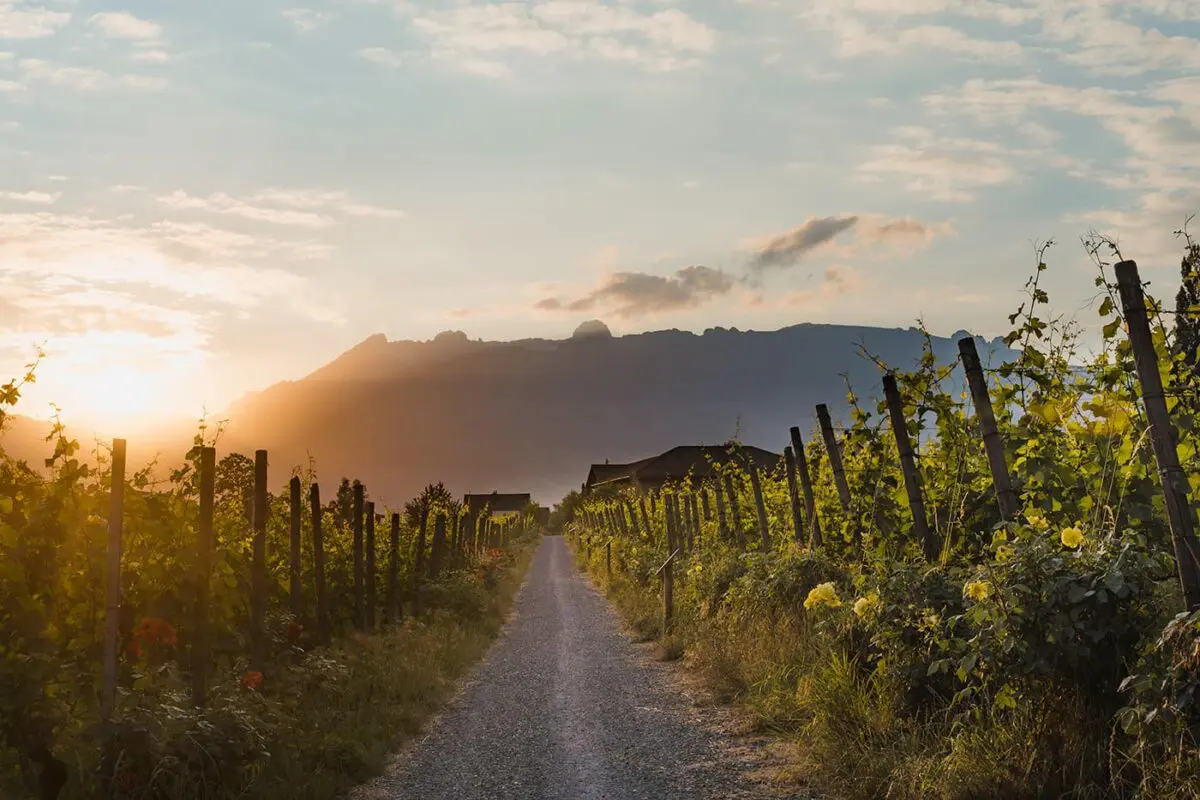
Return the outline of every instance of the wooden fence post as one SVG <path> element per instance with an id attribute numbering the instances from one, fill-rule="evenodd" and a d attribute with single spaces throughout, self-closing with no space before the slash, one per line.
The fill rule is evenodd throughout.
<path id="1" fill-rule="evenodd" d="M 691 493 L 688 497 L 690 505 L 694 541 L 699 545 L 701 542 L 703 534 L 701 524 L 701 520 L 698 501 L 696 493 Z"/>
<path id="2" fill-rule="evenodd" d="M 388 611 L 387 620 L 389 624 L 394 624 L 400 620 L 402 605 L 399 600 L 400 588 L 398 584 L 399 565 L 400 513 L 393 513 L 391 517 L 387 587 L 388 597 Z"/>
<path id="3" fill-rule="evenodd" d="M 985 377 L 974 339 L 968 336 L 958 341 L 958 348 L 974 404 L 993 481 L 1002 520 L 1009 521 L 1016 519 L 1018 512 L 1018 501 L 1012 486 L 1003 440 L 998 430 Z"/>
<path id="4" fill-rule="evenodd" d="M 323 512 L 320 497 L 320 487 L 315 481 L 310 487 L 309 493 L 313 549 L 313 573 L 314 591 L 316 596 L 317 638 L 320 643 L 327 644 L 330 638 L 330 623 L 325 581 L 325 555 L 322 524 Z"/>
<path id="5" fill-rule="evenodd" d="M 199 504 L 195 616 L 192 650 L 192 703 L 200 708 L 206 704 L 207 683 L 210 655 L 210 631 L 209 608 L 214 543 L 213 528 L 215 477 L 215 447 L 202 447 L 200 453 L 199 476 Z"/>
<path id="6" fill-rule="evenodd" d="M 886 403 L 888 407 L 909 503 L 914 523 L 914 532 L 921 541 L 926 560 L 932 562 L 938 558 L 939 546 L 928 524 L 923 501 L 920 474 L 917 467 L 904 413 L 904 409 L 895 374 L 884 375 L 883 381 Z"/>
<path id="7" fill-rule="evenodd" d="M 121 576 L 125 471 L 127 456 L 127 442 L 123 439 L 114 439 L 112 447 L 111 479 L 108 524 L 106 606 L 104 649 L 101 700 L 101 719 L 108 723 L 114 709 L 117 689 L 120 625 L 121 589 Z"/>
<path id="8" fill-rule="evenodd" d="M 440 508 L 434 518 L 434 533 L 432 541 L 431 554 L 429 565 L 429 575 L 431 580 L 435 580 L 440 576 L 446 543 L 446 515 Z"/>
<path id="9" fill-rule="evenodd" d="M 804 527 L 800 504 L 799 492 L 796 474 L 796 462 L 793 449 L 789 444 L 784 450 L 786 476 L 787 480 L 790 505 L 793 523 L 794 537 L 796 541 L 802 542 Z"/>
<path id="10" fill-rule="evenodd" d="M 606 561 L 606 588 L 610 588 L 612 580 L 612 559 L 611 538 L 606 541 L 605 553 Z"/>
<path id="11" fill-rule="evenodd" d="M 758 525 L 760 536 L 762 553 L 769 552 L 771 545 L 771 541 L 768 521 L 759 471 L 756 465 L 751 464 L 748 468 L 755 506 Z"/>
<path id="12" fill-rule="evenodd" d="M 376 547 L 375 530 L 376 522 L 374 502 L 366 502 L 365 507 L 365 515 L 366 581 L 366 611 L 365 618 L 367 630 L 374 630 L 376 626 L 376 606 L 377 602 L 376 583 Z"/>
<path id="13" fill-rule="evenodd" d="M 673 621 L 673 596 L 674 586 L 672 557 L 676 548 L 676 537 L 674 526 L 673 515 L 669 512 L 673 497 L 665 494 L 664 501 L 666 524 L 666 539 L 668 559 L 663 568 L 662 573 L 663 599 L 663 619 L 662 632 L 665 637 L 670 632 Z"/>
<path id="14" fill-rule="evenodd" d="M 744 548 L 746 543 L 738 494 L 735 490 L 731 474 L 727 472 L 723 475 L 726 494 L 731 513 L 735 540 L 739 548 Z"/>
<path id="15" fill-rule="evenodd" d="M 851 496 L 844 469 L 841 449 L 836 437 L 827 405 L 819 403 L 816 407 L 816 412 L 826 451 L 828 455 L 840 503 L 843 511 L 849 513 L 851 509 Z"/>
<path id="16" fill-rule="evenodd" d="M 718 520 L 718 537 L 723 540 L 728 540 L 730 536 L 730 531 L 727 519 L 725 500 L 719 475 L 714 484 L 714 497 Z"/>
<path id="17" fill-rule="evenodd" d="M 266 538 L 268 510 L 268 454 L 266 450 L 257 450 L 255 454 L 255 478 L 253 508 L 253 552 L 251 582 L 251 663 L 254 669 L 260 672 L 265 671 L 267 645 L 266 624 L 265 620 L 267 601 Z"/>
<path id="18" fill-rule="evenodd" d="M 302 494 L 301 479 L 295 475 L 290 481 L 289 487 L 290 491 L 289 501 L 290 519 L 290 558 L 289 611 L 295 619 L 299 619 L 303 613 L 302 590 L 302 543 L 301 538 L 302 516 Z"/>
<path id="19" fill-rule="evenodd" d="M 712 520 L 712 510 L 707 486 L 702 486 L 700 492 L 701 503 L 703 512 L 703 520 L 707 522 Z"/>
<path id="20" fill-rule="evenodd" d="M 811 548 L 818 549 L 822 546 L 822 534 L 819 517 L 816 510 L 813 487 L 808 463 L 806 450 L 798 427 L 792 426 L 789 431 L 796 463 L 798 477 L 804 498 L 806 519 L 810 527 L 809 534 L 809 543 Z"/>
<path id="21" fill-rule="evenodd" d="M 364 547 L 363 536 L 364 488 L 363 484 L 356 480 L 353 485 L 353 512 L 354 517 L 352 521 L 353 541 L 353 581 L 354 603 L 354 624 L 360 631 L 365 627 L 364 604 Z"/>
<path id="22" fill-rule="evenodd" d="M 643 528 L 647 539 L 652 539 L 653 535 L 650 519 L 647 509 L 645 498 L 644 496 L 639 496 L 639 507 Z"/>
<path id="23" fill-rule="evenodd" d="M 1130 342 L 1136 367 L 1165 499 L 1178 573 L 1187 609 L 1192 612 L 1200 609 L 1200 547 L 1194 529 L 1194 518 L 1188 495 L 1188 481 L 1179 463 L 1175 433 L 1166 404 L 1161 375 L 1150 329 L 1144 295 L 1136 263 L 1132 261 L 1122 261 L 1114 267 Z"/>
<path id="24" fill-rule="evenodd" d="M 412 580 L 412 617 L 418 617 L 420 612 L 420 602 L 421 586 L 423 579 L 423 573 L 425 565 L 425 552 L 429 511 L 428 507 L 422 507 L 417 538 L 415 545 L 414 568 Z"/>

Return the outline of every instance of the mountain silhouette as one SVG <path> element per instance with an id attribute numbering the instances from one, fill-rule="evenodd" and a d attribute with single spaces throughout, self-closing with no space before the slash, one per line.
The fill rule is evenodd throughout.
<path id="1" fill-rule="evenodd" d="M 443 480 L 458 493 L 526 491 L 548 504 L 582 483 L 592 462 L 622 463 L 651 456 L 677 445 L 719 443 L 732 438 L 779 453 L 787 443 L 790 425 L 811 429 L 816 403 L 827 403 L 836 418 L 847 413 L 845 377 L 864 400 L 878 396 L 880 369 L 857 352 L 856 344 L 896 368 L 912 368 L 925 341 L 922 331 L 854 326 L 803 324 L 767 332 L 712 328 L 702 334 L 673 330 L 614 337 L 600 321 L 589 321 L 566 340 L 531 339 L 507 342 L 473 341 L 460 331 L 446 331 L 428 342 L 390 341 L 375 334 L 302 380 L 280 383 L 241 399 L 230 408 L 227 446 L 240 449 L 269 448 L 273 465 L 303 463 L 311 453 L 321 473 L 361 478 L 376 495 L 394 503 L 414 495 L 429 480 Z M 956 359 L 959 333 L 949 338 L 934 337 L 931 344 L 940 361 Z M 1003 349 L 1001 343 L 979 340 L 981 355 Z"/>
<path id="2" fill-rule="evenodd" d="M 790 425 L 811 431 L 816 403 L 828 403 L 835 420 L 847 417 L 846 380 L 866 404 L 879 395 L 880 369 L 857 351 L 857 345 L 897 369 L 911 369 L 921 353 L 925 335 L 919 330 L 805 323 L 765 333 L 712 327 L 701 334 L 669 330 L 616 337 L 599 320 L 591 320 L 564 340 L 532 339 L 504 342 L 472 340 L 460 331 L 445 331 L 429 341 L 394 341 L 375 334 L 300 380 L 282 382 L 244 396 L 216 418 L 230 421 L 218 445 L 218 454 L 269 450 L 272 488 L 282 485 L 293 468 L 313 458 L 322 481 L 332 486 L 343 477 L 362 480 L 374 499 L 394 506 L 416 495 L 428 482 L 443 481 L 456 493 L 529 492 L 541 503 L 551 504 L 585 481 L 591 463 L 625 463 L 656 455 L 678 445 L 717 444 L 733 438 L 778 453 L 787 445 Z M 130 438 L 130 464 L 140 466 L 158 453 L 161 469 L 178 464 L 195 429 L 180 429 Z M 49 424 L 13 417 L 2 442 L 8 452 L 39 467 L 51 448 L 42 441 Z M 959 332 L 948 338 L 930 339 L 939 362 L 957 359 Z M 977 340 L 984 361 L 1007 352 L 1000 341 Z M 73 430 L 87 452 L 94 434 Z"/>

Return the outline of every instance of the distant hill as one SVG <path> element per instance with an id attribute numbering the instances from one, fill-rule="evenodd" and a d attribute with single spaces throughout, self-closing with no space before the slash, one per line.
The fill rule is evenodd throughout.
<path id="1" fill-rule="evenodd" d="M 714 327 L 701 335 L 673 330 L 617 337 L 595 320 L 567 340 L 477 341 L 459 332 L 444 332 L 429 342 L 390 341 L 375 334 L 302 380 L 280 383 L 240 399 L 225 415 L 231 420 L 221 450 L 267 448 L 276 471 L 305 462 L 310 454 L 327 480 L 344 475 L 362 479 L 377 498 L 394 503 L 412 496 L 429 480 L 444 480 L 454 492 L 528 491 L 543 502 L 553 502 L 584 481 L 591 462 L 624 462 L 646 457 L 677 445 L 721 442 L 736 434 L 743 442 L 779 452 L 786 444 L 789 425 L 811 428 L 815 403 L 827 403 L 836 417 L 846 413 L 844 373 L 864 399 L 877 395 L 879 370 L 855 352 L 858 342 L 884 361 L 906 369 L 919 356 L 923 338 L 921 331 L 851 326 L 802 324 L 767 333 Z M 954 360 L 962 333 L 932 341 L 940 360 Z M 979 340 L 981 353 L 1003 349 L 1000 343 Z"/>
<path id="2" fill-rule="evenodd" d="M 856 353 L 856 343 L 897 368 L 910 368 L 921 352 L 921 331 L 852 326 L 803 324 L 768 332 L 713 328 L 699 335 L 674 329 L 615 338 L 601 322 L 591 320 L 567 340 L 478 341 L 458 332 L 444 332 L 428 342 L 390 341 L 375 334 L 301 380 L 280 383 L 245 396 L 213 419 L 230 419 L 218 453 L 270 450 L 273 488 L 281 486 L 292 467 L 313 458 L 329 487 L 343 476 L 362 479 L 374 498 L 395 505 L 415 495 L 426 482 L 444 480 L 454 493 L 531 492 L 536 500 L 552 504 L 585 480 L 590 463 L 623 463 L 651 456 L 680 444 L 715 444 L 737 435 L 742 442 L 780 453 L 791 425 L 812 428 L 815 403 L 827 403 L 836 418 L 847 414 L 844 374 L 864 400 L 877 396 L 881 378 L 876 367 Z M 141 467 L 158 453 L 163 468 L 177 465 L 190 444 L 194 427 L 146 432 L 130 440 L 130 467 Z M 49 423 L 12 416 L 0 442 L 8 453 L 39 467 L 52 448 L 44 440 Z M 939 361 L 955 360 L 960 333 L 932 341 Z M 93 432 L 70 429 L 88 454 L 94 444 Z M 981 353 L 1001 354 L 1002 343 L 979 340 Z"/>

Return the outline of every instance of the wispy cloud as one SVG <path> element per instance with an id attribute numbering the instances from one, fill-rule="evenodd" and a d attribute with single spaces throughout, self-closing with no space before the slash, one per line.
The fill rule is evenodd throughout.
<path id="1" fill-rule="evenodd" d="M 71 13 L 44 7 L 9 1 L 0 3 L 0 39 L 34 39 L 52 36 L 71 21 Z"/>
<path id="2" fill-rule="evenodd" d="M 0 200 L 7 200 L 19 203 L 35 204 L 40 205 L 51 205 L 57 202 L 61 195 L 60 193 L 49 193 L 37 191 L 15 192 L 8 191 L 4 192 L 0 192 Z"/>
<path id="3" fill-rule="evenodd" d="M 720 270 L 702 266 L 690 266 L 679 269 L 670 277 L 630 272 L 619 272 L 612 275 L 598 288 L 574 300 L 566 301 L 555 298 L 546 298 L 535 303 L 536 309 L 552 311 L 589 312 L 601 307 L 621 318 L 636 318 L 656 313 L 694 308 L 716 297 L 727 294 L 735 285 L 734 278 Z"/>
<path id="4" fill-rule="evenodd" d="M 751 253 L 740 275 L 704 266 L 687 266 L 668 275 L 612 270 L 620 254 L 614 247 L 604 248 L 593 264 L 609 273 L 598 287 L 574 299 L 552 296 L 544 297 L 533 305 L 537 310 L 572 313 L 605 311 L 627 320 L 697 308 L 717 299 L 730 295 L 739 287 L 751 290 L 747 302 L 751 307 L 766 307 L 761 294 L 755 290 L 762 285 L 765 270 L 784 271 L 794 267 L 815 252 L 827 248 L 841 235 L 856 229 L 854 243 L 838 252 L 839 256 L 855 256 L 871 248 L 884 247 L 909 254 L 929 245 L 937 235 L 950 235 L 953 229 L 947 223 L 929 224 L 911 217 L 892 218 L 877 213 L 813 218 L 789 230 L 751 243 Z M 857 290 L 861 283 L 858 272 L 848 266 L 830 266 L 825 269 L 824 284 L 816 296 L 828 296 Z M 798 297 L 811 298 L 813 290 L 804 290 Z"/>
<path id="5" fill-rule="evenodd" d="M 389 219 L 403 218 L 404 214 L 399 210 L 353 201 L 342 191 L 265 189 L 245 198 L 237 198 L 225 193 L 215 193 L 205 197 L 195 196 L 181 190 L 159 197 L 158 201 L 164 205 L 177 210 L 200 211 L 215 214 L 239 216 L 249 220 L 279 225 L 315 228 L 326 228 L 337 224 L 337 216 Z"/>
<path id="6" fill-rule="evenodd" d="M 859 221 L 857 216 L 814 218 L 791 230 L 770 238 L 757 247 L 749 265 L 750 274 L 757 276 L 767 269 L 792 266 L 812 250 L 830 241 L 843 232 L 853 227 Z"/>
<path id="7" fill-rule="evenodd" d="M 717 46 L 717 30 L 674 7 L 642 12 L 625 3 L 581 2 L 574 0 L 534 0 L 530 4 L 468 2 L 440 8 L 401 7 L 400 14 L 428 42 L 432 58 L 454 64 L 464 71 L 489 77 L 509 75 L 511 67 L 506 58 L 514 56 L 539 57 L 557 56 L 627 63 L 651 72 L 670 72 L 694 66 Z"/>
<path id="8" fill-rule="evenodd" d="M 298 31 L 308 33 L 316 30 L 328 24 L 336 17 L 334 13 L 307 8 L 293 8 L 282 12 L 284 17 L 291 22 Z"/>
<path id="9" fill-rule="evenodd" d="M 371 47 L 357 50 L 358 57 L 370 63 L 389 68 L 397 68 L 401 66 L 403 62 L 400 56 L 392 50 L 381 47 Z"/>
<path id="10" fill-rule="evenodd" d="M 132 14 L 123 12 L 103 12 L 92 15 L 89 20 L 89 25 L 105 36 L 113 38 L 142 40 L 147 39 L 156 39 L 162 35 L 162 26 L 158 23 L 140 18 Z"/>

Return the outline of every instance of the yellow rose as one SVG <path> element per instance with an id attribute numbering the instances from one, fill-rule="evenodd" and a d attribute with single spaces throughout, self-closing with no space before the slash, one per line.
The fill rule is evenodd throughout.
<path id="1" fill-rule="evenodd" d="M 804 602 L 804 608 L 809 609 L 822 605 L 827 605 L 831 607 L 837 607 L 841 605 L 841 601 L 837 594 L 835 585 L 831 582 L 827 582 L 818 585 L 810 591 Z"/>
<path id="2" fill-rule="evenodd" d="M 1049 528 L 1049 524 L 1045 517 L 1035 513 L 1025 515 L 1030 526 L 1039 530 L 1045 530 Z"/>
<path id="3" fill-rule="evenodd" d="M 968 597 L 976 601 L 982 601 L 987 599 L 992 593 L 992 587 L 990 583 L 986 581 L 972 581 L 967 584 L 965 588 Z"/>
<path id="4" fill-rule="evenodd" d="M 1063 529 L 1060 534 L 1060 540 L 1064 546 L 1072 548 L 1078 547 L 1084 540 L 1084 532 L 1078 527 L 1069 527 Z"/>
<path id="5" fill-rule="evenodd" d="M 1001 545 L 997 546 L 995 555 L 997 562 L 1006 562 L 1012 559 L 1015 555 L 1015 551 L 1010 545 Z"/>
<path id="6" fill-rule="evenodd" d="M 864 618 L 876 612 L 880 603 L 877 593 L 872 592 L 867 595 L 856 600 L 853 607 L 853 612 L 860 618 Z"/>

